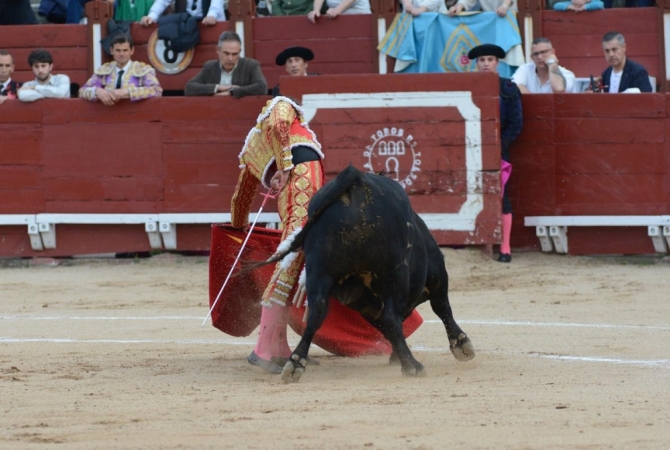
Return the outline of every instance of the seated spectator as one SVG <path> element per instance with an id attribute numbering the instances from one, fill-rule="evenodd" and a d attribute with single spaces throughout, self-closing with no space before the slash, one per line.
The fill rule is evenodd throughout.
<path id="1" fill-rule="evenodd" d="M 53 68 L 53 59 L 51 54 L 47 50 L 40 49 L 32 52 L 28 58 L 28 62 L 36 78 L 35 80 L 24 83 L 18 92 L 18 99 L 25 102 L 31 102 L 45 98 L 70 98 L 70 78 L 66 75 L 55 75 L 51 73 Z"/>
<path id="2" fill-rule="evenodd" d="M 0 49 L 0 105 L 9 99 L 16 99 L 18 95 L 16 91 L 23 85 L 19 82 L 12 80 L 11 76 L 14 70 L 14 63 L 12 55 L 8 52 Z"/>
<path id="3" fill-rule="evenodd" d="M 504 17 L 510 11 L 518 11 L 516 0 L 479 0 L 481 11 L 488 12 L 496 12 L 497 16 Z M 478 0 L 458 0 L 456 4 L 448 9 L 448 16 L 454 16 L 464 11 L 470 11 L 477 5 Z"/>
<path id="4" fill-rule="evenodd" d="M 416 17 L 425 12 L 437 12 L 445 14 L 447 13 L 447 9 L 444 0 L 403 0 L 402 3 L 404 12 Z"/>
<path id="5" fill-rule="evenodd" d="M 512 77 L 512 81 L 517 85 L 521 93 L 568 93 L 573 92 L 575 80 L 575 74 L 561 66 L 550 41 L 546 38 L 541 37 L 534 40 L 531 45 L 531 56 L 532 62 L 527 63 L 519 67 Z"/>
<path id="6" fill-rule="evenodd" d="M 0 0 L 0 25 L 19 25 L 38 24 L 38 21 L 32 8 L 30 0 Z"/>
<path id="7" fill-rule="evenodd" d="M 602 1 L 596 0 L 573 0 L 569 1 L 559 1 L 553 5 L 553 9 L 559 11 L 573 11 L 576 13 L 586 11 L 600 10 L 604 8 Z"/>
<path id="8" fill-rule="evenodd" d="M 162 89 L 153 68 L 148 64 L 130 60 L 134 52 L 134 47 L 130 38 L 125 35 L 117 35 L 112 39 L 110 47 L 114 62 L 106 63 L 99 67 L 92 76 L 79 91 L 79 97 L 92 101 L 100 100 L 106 105 L 111 106 L 124 99 L 135 101 L 162 96 Z"/>
<path id="9" fill-rule="evenodd" d="M 625 0 L 625 7 L 629 8 L 630 7 L 648 7 L 655 6 L 655 2 L 651 0 Z M 604 8 L 608 9 L 613 7 L 614 0 L 604 0 Z"/>
<path id="10" fill-rule="evenodd" d="M 211 0 L 207 13 L 202 10 L 203 2 L 198 0 L 185 0 L 186 6 L 185 12 L 195 17 L 203 17 L 202 24 L 210 26 L 215 24 L 219 21 L 225 21 L 224 0 Z M 172 2 L 172 0 L 155 0 L 147 15 L 140 19 L 140 24 L 144 26 L 149 26 L 157 22 L 159 17 L 167 8 Z"/>
<path id="11" fill-rule="evenodd" d="M 652 89 L 647 70 L 641 65 L 631 60 L 626 57 L 626 47 L 625 40 L 622 34 L 614 31 L 605 34 L 602 40 L 602 44 L 605 58 L 610 65 L 602 74 L 602 82 L 604 92 L 615 93 L 623 92 L 630 88 L 637 88 L 642 92 L 652 92 Z"/>
<path id="12" fill-rule="evenodd" d="M 233 96 L 237 98 L 252 95 L 267 95 L 267 83 L 262 73 L 259 62 L 253 59 L 240 57 L 241 49 L 241 39 L 237 33 L 230 31 L 225 31 L 219 38 L 217 46 L 218 59 L 205 62 L 200 72 L 185 85 L 185 96 Z"/>
<path id="13" fill-rule="evenodd" d="M 304 47 L 289 47 L 278 54 L 276 58 L 276 65 L 281 66 L 286 66 L 286 72 L 291 76 L 297 76 L 318 75 L 315 73 L 309 74 L 307 71 L 309 61 L 313 60 L 314 56 L 313 52 L 309 49 Z M 272 92 L 273 97 L 281 95 L 279 89 L 279 83 L 277 83 Z"/>
<path id="14" fill-rule="evenodd" d="M 271 2 L 272 16 L 289 16 L 306 15 L 313 10 L 314 0 L 274 0 Z M 259 11 L 257 10 L 257 16 Z"/>
<path id="15" fill-rule="evenodd" d="M 327 2 L 327 9 L 325 14 L 328 18 L 333 19 L 342 14 L 371 14 L 370 1 L 368 0 L 325 0 Z M 324 0 L 314 0 L 314 3 L 312 11 L 308 13 L 308 20 L 316 24 L 316 19 L 321 16 L 321 10 L 324 3 Z"/>

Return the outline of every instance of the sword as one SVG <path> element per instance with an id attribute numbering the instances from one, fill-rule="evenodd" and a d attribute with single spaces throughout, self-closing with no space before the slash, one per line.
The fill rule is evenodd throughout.
<path id="1" fill-rule="evenodd" d="M 280 192 L 272 187 L 267 193 L 260 194 L 264 197 L 262 204 L 251 225 L 233 264 L 217 296 L 210 309 L 208 314 L 201 325 L 202 328 L 210 317 L 219 300 L 221 295 L 231 276 L 251 235 L 257 221 L 269 197 L 270 198 L 275 200 Z"/>

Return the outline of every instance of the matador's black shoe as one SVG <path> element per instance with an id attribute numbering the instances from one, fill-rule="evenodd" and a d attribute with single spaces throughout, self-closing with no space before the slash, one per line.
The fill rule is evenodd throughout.
<path id="1" fill-rule="evenodd" d="M 267 360 L 260 358 L 253 350 L 249 356 L 248 355 L 247 361 L 251 364 L 260 368 L 272 374 L 279 374 L 282 372 L 282 368 L 277 365 L 272 361 Z"/>
<path id="2" fill-rule="evenodd" d="M 512 258 L 511 254 L 500 253 L 497 261 L 500 262 L 506 263 L 510 263 L 512 259 Z"/>

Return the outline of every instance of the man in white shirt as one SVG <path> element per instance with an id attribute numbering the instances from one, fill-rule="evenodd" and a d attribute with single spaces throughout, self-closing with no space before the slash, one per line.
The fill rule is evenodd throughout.
<path id="1" fill-rule="evenodd" d="M 563 67 L 559 66 L 557 57 L 550 41 L 546 38 L 541 37 L 533 40 L 531 47 L 531 56 L 532 62 L 527 63 L 519 67 L 512 77 L 512 81 L 518 86 L 522 94 L 531 93 L 569 93 L 573 92 L 575 81 L 575 76 L 573 72 Z"/>
<path id="2" fill-rule="evenodd" d="M 53 68 L 53 59 L 51 54 L 47 50 L 40 49 L 34 51 L 29 55 L 28 62 L 32 69 L 36 79 L 23 84 L 23 85 L 18 91 L 18 99 L 24 102 L 31 102 L 45 98 L 70 98 L 70 78 L 66 75 L 55 75 L 51 73 Z"/>
<path id="3" fill-rule="evenodd" d="M 210 26 L 215 24 L 219 21 L 225 21 L 224 0 L 186 0 L 186 12 L 194 17 L 203 17 L 202 24 Z M 144 26 L 149 26 L 157 22 L 159 17 L 172 2 L 172 0 L 155 0 L 147 16 L 142 17 L 140 24 Z M 206 15 L 204 9 L 207 9 Z M 210 6 L 207 8 L 207 3 Z"/>

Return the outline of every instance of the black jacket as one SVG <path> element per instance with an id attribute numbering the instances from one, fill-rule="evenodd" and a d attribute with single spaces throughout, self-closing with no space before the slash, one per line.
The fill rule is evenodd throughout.
<path id="1" fill-rule="evenodd" d="M 634 87 L 639 88 L 641 92 L 652 92 L 652 88 L 650 82 L 647 70 L 641 65 L 627 58 L 626 59 L 622 76 L 618 91 L 618 92 L 622 92 L 629 88 Z M 612 72 L 612 68 L 610 65 L 602 74 L 602 81 L 604 89 L 604 92 L 609 92 L 610 79 Z"/>

